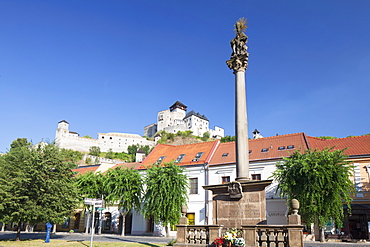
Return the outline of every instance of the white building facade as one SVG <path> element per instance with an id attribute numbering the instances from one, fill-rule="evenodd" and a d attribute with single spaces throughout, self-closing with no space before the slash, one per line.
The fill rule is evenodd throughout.
<path id="1" fill-rule="evenodd" d="M 179 131 L 192 131 L 194 135 L 199 136 L 203 136 L 207 131 L 210 135 L 210 137 L 219 138 L 224 137 L 224 129 L 215 125 L 215 129 L 210 129 L 209 125 L 209 121 L 205 116 L 200 114 L 193 111 L 187 112 L 187 106 L 177 100 L 169 109 L 158 112 L 157 117 L 157 124 L 152 124 L 144 127 L 144 135 L 149 137 L 153 137 L 156 132 L 163 131 L 170 133 L 176 133 Z"/>
<path id="2" fill-rule="evenodd" d="M 114 152 L 127 152 L 128 146 L 138 144 L 143 146 L 148 145 L 152 147 L 156 144 L 152 141 L 150 141 L 143 137 L 137 134 L 119 133 L 112 132 L 112 133 L 98 133 L 98 139 L 82 137 L 76 132 L 69 131 L 69 122 L 63 120 L 58 123 L 58 127 L 56 131 L 55 141 L 56 145 L 61 148 L 70 149 L 82 152 L 89 152 L 90 147 L 95 146 L 99 147 L 102 152 L 108 152 L 110 149 Z"/>

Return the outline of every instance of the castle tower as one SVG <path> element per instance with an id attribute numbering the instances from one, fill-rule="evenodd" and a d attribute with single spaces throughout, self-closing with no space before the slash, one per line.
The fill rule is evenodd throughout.
<path id="1" fill-rule="evenodd" d="M 69 129 L 69 123 L 67 121 L 63 120 L 59 122 L 58 123 L 58 127 L 56 131 L 55 140 L 56 145 L 60 146 L 61 141 L 65 138 L 68 137 Z"/>
<path id="2" fill-rule="evenodd" d="M 187 106 L 186 106 L 182 103 L 180 101 L 176 101 L 171 107 L 170 105 L 170 112 L 186 112 L 187 110 Z"/>

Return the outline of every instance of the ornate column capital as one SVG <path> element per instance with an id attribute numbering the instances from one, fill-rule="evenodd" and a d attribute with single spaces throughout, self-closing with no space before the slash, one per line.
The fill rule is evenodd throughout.
<path id="1" fill-rule="evenodd" d="M 248 41 L 248 36 L 243 32 L 247 27 L 246 25 L 247 21 L 245 18 L 241 18 L 236 22 L 235 26 L 236 36 L 230 43 L 233 51 L 230 60 L 225 61 L 230 69 L 234 70 L 234 73 L 240 71 L 245 71 L 248 65 L 248 60 L 249 52 L 248 54 L 247 49 L 248 48 L 246 45 Z"/>

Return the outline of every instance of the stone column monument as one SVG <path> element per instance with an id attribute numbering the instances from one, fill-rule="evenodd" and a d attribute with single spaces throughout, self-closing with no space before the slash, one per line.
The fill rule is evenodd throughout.
<path id="1" fill-rule="evenodd" d="M 245 73 L 248 63 L 248 54 L 246 45 L 248 37 L 243 33 L 246 28 L 246 19 L 242 18 L 235 23 L 236 36 L 231 42 L 232 51 L 231 58 L 226 62 L 229 68 L 232 69 L 235 75 L 235 88 L 236 96 L 235 103 L 236 153 L 236 181 L 225 184 L 211 185 L 203 186 L 204 189 L 211 190 L 213 194 L 212 213 L 212 224 L 221 225 L 227 228 L 239 228 L 243 225 L 248 225 L 261 224 L 265 223 L 266 215 L 265 187 L 271 184 L 271 180 L 253 181 L 249 179 L 249 156 L 248 137 L 247 114 L 246 100 Z"/>
<path id="2" fill-rule="evenodd" d="M 240 18 L 235 25 L 236 37 L 231 42 L 232 52 L 230 60 L 226 61 L 229 68 L 232 69 L 235 76 L 235 117 L 236 151 L 236 181 L 244 181 L 249 180 L 249 159 L 248 136 L 248 127 L 247 116 L 246 97 L 245 74 L 248 64 L 248 54 L 246 45 L 248 38 L 243 31 L 247 28 L 246 24 L 247 22 L 245 18 Z"/>

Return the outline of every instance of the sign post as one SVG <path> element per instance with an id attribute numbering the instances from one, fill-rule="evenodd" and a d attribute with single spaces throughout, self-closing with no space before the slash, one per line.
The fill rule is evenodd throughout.
<path id="1" fill-rule="evenodd" d="M 93 206 L 92 213 L 91 231 L 91 234 L 90 247 L 92 247 L 93 242 L 93 238 L 95 230 L 95 218 L 94 220 L 95 212 L 95 207 L 97 207 L 98 206 L 103 208 L 104 206 L 104 201 L 101 199 L 89 198 L 85 198 L 84 200 L 84 204 L 87 205 L 91 205 Z"/>

